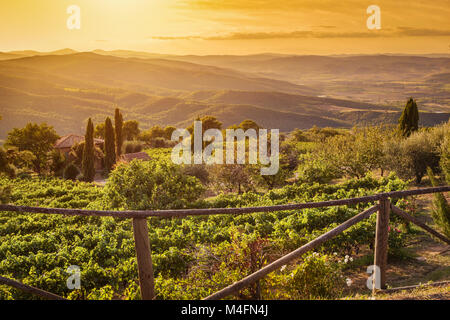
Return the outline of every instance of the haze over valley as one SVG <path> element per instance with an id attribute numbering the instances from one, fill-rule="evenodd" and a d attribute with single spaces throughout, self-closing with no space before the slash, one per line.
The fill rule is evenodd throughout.
<path id="1" fill-rule="evenodd" d="M 443 55 L 418 56 L 402 55 L 306 56 L 270 54 L 235 56 L 220 56 L 164 55 L 122 50 L 112 51 L 77 52 L 69 48 L 52 52 L 20 51 L 0 53 L 0 113 L 3 118 L 0 130 L 0 139 L 4 139 L 8 131 L 15 127 L 22 127 L 28 122 L 46 122 L 54 126 L 59 134 L 82 133 L 87 119 L 92 116 L 95 121 L 103 121 L 106 115 L 112 115 L 115 107 L 121 107 L 127 119 L 138 119 L 143 129 L 158 124 L 186 127 L 198 116 L 213 115 L 228 126 L 249 118 L 266 127 L 289 131 L 295 128 L 306 129 L 315 125 L 321 127 L 350 127 L 356 125 L 396 122 L 407 99 L 411 96 L 418 100 L 422 125 L 432 125 L 448 120 L 450 112 L 450 57 Z"/>

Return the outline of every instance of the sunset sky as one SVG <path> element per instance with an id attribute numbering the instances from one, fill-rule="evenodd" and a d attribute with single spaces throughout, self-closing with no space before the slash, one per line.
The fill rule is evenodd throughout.
<path id="1" fill-rule="evenodd" d="M 2 0 L 0 6 L 0 51 L 24 50 L 29 49 L 47 51 L 69 48 L 84 51 L 96 49 L 124 49 L 173 54 L 246 54 L 266 52 L 306 54 L 377 53 L 450 53 L 450 0 L 341 0 L 278 0 L 274 1 L 262 0 L 26 0 Z M 378 5 L 381 9 L 381 30 L 367 30 L 366 21 L 369 16 L 365 11 L 369 5 Z M 70 15 L 66 13 L 68 5 L 78 5 L 81 9 L 81 30 L 69 30 L 65 24 Z"/>

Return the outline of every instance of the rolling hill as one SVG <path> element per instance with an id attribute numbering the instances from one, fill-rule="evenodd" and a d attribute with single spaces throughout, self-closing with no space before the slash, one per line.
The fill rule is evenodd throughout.
<path id="1" fill-rule="evenodd" d="M 311 80 L 305 85 L 296 84 L 289 81 L 264 77 L 255 69 L 250 72 L 248 70 L 269 62 L 283 66 L 288 61 L 299 61 L 298 57 L 275 55 L 260 55 L 240 57 L 226 56 L 184 57 L 184 61 L 174 59 L 182 56 L 153 55 L 148 58 L 145 53 L 115 52 L 116 56 L 107 56 L 107 52 L 87 53 L 77 53 L 67 48 L 47 55 L 29 51 L 0 54 L 0 114 L 3 118 L 0 128 L 0 140 L 14 127 L 22 127 L 28 122 L 46 122 L 54 126 L 60 134 L 83 133 L 86 120 L 90 117 L 99 122 L 112 115 L 115 107 L 121 107 L 126 119 L 138 119 L 144 129 L 156 124 L 184 127 L 190 124 L 195 117 L 205 115 L 215 115 L 227 126 L 237 123 L 249 118 L 268 128 L 279 128 L 282 132 L 298 128 L 306 129 L 314 126 L 350 127 L 357 124 L 397 122 L 403 103 L 388 104 L 325 94 L 331 85 L 336 86 L 337 82 L 330 81 L 328 86 Z M 411 60 L 407 57 L 404 68 L 412 68 L 412 72 L 426 71 L 421 66 L 409 67 L 411 61 L 427 62 L 433 73 L 423 79 L 433 87 L 445 86 L 448 73 L 444 72 L 445 58 Z M 444 105 L 436 112 L 425 109 L 421 116 L 422 124 L 432 125 L 448 119 L 450 109 Z M 335 57 L 304 57 L 303 64 L 309 61 L 310 70 L 319 68 L 321 64 L 336 71 Z M 345 72 L 359 74 L 362 66 L 354 66 Z M 448 94 L 442 90 L 434 99 L 448 99 Z M 363 85 L 345 90 L 364 90 Z M 266 64 L 269 71 L 272 64 Z M 239 69 L 241 63 L 247 65 Z M 397 57 L 391 61 L 399 61 Z"/>

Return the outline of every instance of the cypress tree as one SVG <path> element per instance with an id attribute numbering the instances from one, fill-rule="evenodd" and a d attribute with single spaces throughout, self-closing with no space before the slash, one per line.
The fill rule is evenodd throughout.
<path id="1" fill-rule="evenodd" d="M 406 105 L 406 106 L 399 120 L 399 131 L 403 137 L 409 137 L 414 131 L 418 131 L 419 114 L 417 105 L 413 98 L 410 98 Z"/>
<path id="2" fill-rule="evenodd" d="M 85 138 L 85 142 L 83 151 L 82 168 L 83 177 L 85 181 L 91 182 L 94 180 L 95 172 L 95 167 L 94 160 L 95 162 L 94 147 L 94 139 L 93 135 L 94 133 L 94 129 L 93 124 L 91 118 L 89 118 L 86 130 Z"/>
<path id="3" fill-rule="evenodd" d="M 116 161 L 115 141 L 115 137 L 114 128 L 113 128 L 111 119 L 108 116 L 105 122 L 105 167 L 108 174 L 111 170 Z"/>
<path id="4" fill-rule="evenodd" d="M 115 111 L 115 133 L 116 153 L 116 157 L 120 156 L 122 152 L 121 152 L 123 141 L 123 117 L 118 108 L 116 108 Z"/>

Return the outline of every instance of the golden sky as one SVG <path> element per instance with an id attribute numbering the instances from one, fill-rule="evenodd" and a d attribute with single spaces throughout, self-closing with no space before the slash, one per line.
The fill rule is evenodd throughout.
<path id="1" fill-rule="evenodd" d="M 450 0 L 276 0 L 272 1 L 266 0 L 0 0 L 0 51 L 32 49 L 46 51 L 68 48 L 84 51 L 96 49 L 124 49 L 176 54 L 245 54 L 267 52 L 307 54 L 374 53 L 450 53 Z M 369 16 L 365 11 L 369 5 L 378 5 L 381 10 L 381 30 L 367 30 L 366 21 Z M 66 11 L 70 5 L 78 5 L 81 10 L 81 30 L 69 30 L 65 24 L 69 16 Z"/>

